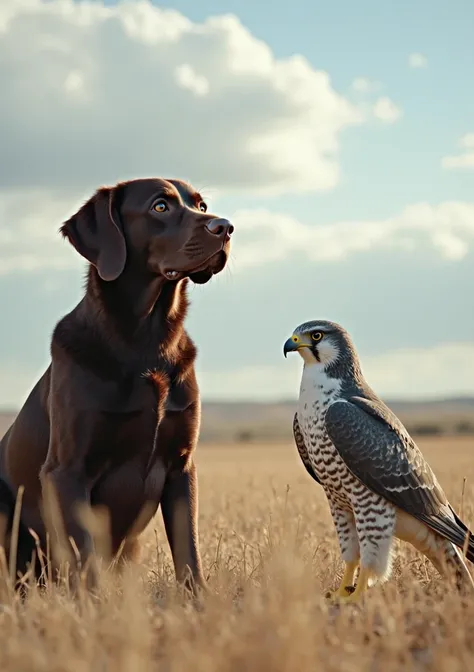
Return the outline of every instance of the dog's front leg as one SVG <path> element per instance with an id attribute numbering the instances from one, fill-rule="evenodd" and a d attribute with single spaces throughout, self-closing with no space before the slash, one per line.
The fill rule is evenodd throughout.
<path id="1" fill-rule="evenodd" d="M 167 536 L 173 559 L 177 581 L 183 584 L 193 592 L 196 585 L 204 586 L 205 582 L 203 577 L 198 538 L 198 492 L 197 471 L 194 463 L 191 459 L 182 470 L 174 470 L 169 473 L 165 482 L 161 503 L 162 513 Z"/>
<path id="2" fill-rule="evenodd" d="M 40 477 L 42 488 L 42 513 L 46 528 L 51 538 L 51 548 L 55 565 L 65 562 L 71 567 L 87 571 L 87 586 L 92 587 L 95 583 L 95 575 L 94 568 L 88 566 L 87 562 L 91 557 L 93 549 L 93 544 L 91 536 L 81 521 L 81 509 L 89 505 L 89 491 L 85 476 L 78 470 L 71 467 L 64 467 L 58 466 L 51 468 L 46 464 L 41 471 Z"/>

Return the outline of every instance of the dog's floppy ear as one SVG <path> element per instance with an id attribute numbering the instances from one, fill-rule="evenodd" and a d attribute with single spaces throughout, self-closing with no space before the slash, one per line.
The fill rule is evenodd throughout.
<path id="1" fill-rule="evenodd" d="M 117 279 L 124 269 L 127 254 L 125 238 L 117 221 L 114 204 L 115 188 L 111 187 L 103 187 L 96 192 L 92 198 L 88 201 L 68 220 L 61 226 L 60 232 L 73 245 L 77 252 L 95 266 L 101 278 L 106 281 L 111 281 Z"/>

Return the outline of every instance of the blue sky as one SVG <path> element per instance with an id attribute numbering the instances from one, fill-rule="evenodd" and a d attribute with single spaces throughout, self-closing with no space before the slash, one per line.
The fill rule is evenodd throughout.
<path id="1" fill-rule="evenodd" d="M 254 35 L 268 44 L 277 57 L 285 58 L 297 53 L 304 55 L 314 67 L 327 71 L 336 90 L 350 95 L 352 82 L 357 75 L 381 82 L 392 98 L 401 103 L 405 112 L 404 119 L 387 133 L 383 128 L 375 137 L 371 129 L 360 129 L 356 135 L 348 133 L 342 144 L 341 159 L 344 174 L 339 188 L 319 198 L 317 204 L 325 219 L 347 217 L 384 217 L 413 200 L 438 200 L 443 197 L 465 199 L 472 195 L 472 173 L 444 173 L 438 157 L 452 152 L 459 137 L 472 127 L 474 118 L 474 88 L 472 84 L 474 56 L 472 29 L 474 22 L 474 6 L 470 1 L 447 3 L 403 0 L 395 4 L 373 0 L 320 2 L 306 0 L 253 2 L 238 0 L 232 2 L 179 0 L 168 5 L 196 21 L 204 21 L 208 16 L 234 13 Z M 430 66 L 425 69 L 408 69 L 409 53 L 421 53 L 427 57 Z M 300 199 L 295 206 L 302 215 L 314 204 L 314 193 Z M 379 198 L 373 199 L 375 188 Z"/>
<path id="2" fill-rule="evenodd" d="M 0 179 L 0 300 L 5 318 L 0 337 L 0 407 L 19 405 L 49 360 L 49 337 L 56 321 L 81 298 L 84 263 L 56 236 L 59 225 L 99 184 L 149 173 L 186 177 L 209 193 L 212 209 L 232 218 L 236 226 L 234 253 L 229 269 L 207 286 L 193 289 L 189 328 L 199 348 L 198 370 L 204 398 L 276 398 L 296 396 L 301 365 L 281 358 L 281 343 L 299 322 L 317 318 L 337 319 L 353 333 L 369 381 L 382 395 L 422 397 L 474 393 L 474 319 L 468 295 L 474 281 L 474 164 L 474 86 L 474 5 L 469 2 L 438 3 L 312 2 L 175 2 L 168 4 L 92 2 L 63 4 L 59 0 L 7 1 L 0 8 L 0 81 L 8 104 L 0 121 L 0 142 L 5 158 Z M 255 157 L 249 143 L 263 140 L 265 151 Z M 186 84 L 184 68 L 189 70 L 201 89 Z M 143 132 L 138 139 L 129 131 L 138 124 Z M 450 167 L 445 157 L 463 157 Z"/>

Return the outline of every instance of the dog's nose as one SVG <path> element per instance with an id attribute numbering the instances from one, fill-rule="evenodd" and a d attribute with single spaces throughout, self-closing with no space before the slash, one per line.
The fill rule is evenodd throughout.
<path id="1" fill-rule="evenodd" d="M 234 230 L 234 226 L 226 219 L 222 218 L 214 218 L 207 223 L 206 227 L 211 234 L 218 236 L 224 236 L 228 238 L 230 237 Z"/>

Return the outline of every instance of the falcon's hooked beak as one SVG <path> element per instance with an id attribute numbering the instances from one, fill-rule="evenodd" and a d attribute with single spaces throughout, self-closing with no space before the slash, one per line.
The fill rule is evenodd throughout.
<path id="1" fill-rule="evenodd" d="M 283 348 L 283 352 L 286 359 L 288 352 L 294 352 L 306 347 L 311 347 L 311 343 L 306 338 L 304 335 L 302 336 L 295 334 L 293 334 L 285 343 Z"/>

